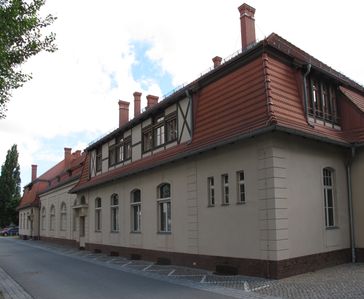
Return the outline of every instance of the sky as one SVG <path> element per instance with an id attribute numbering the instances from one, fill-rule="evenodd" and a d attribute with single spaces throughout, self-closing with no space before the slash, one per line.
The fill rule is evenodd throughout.
<path id="1" fill-rule="evenodd" d="M 38 164 L 38 176 L 64 158 L 64 147 L 71 147 L 72 151 L 85 149 L 88 144 L 118 127 L 118 100 L 130 101 L 130 117 L 133 110 L 133 92 L 142 91 L 142 107 L 146 106 L 146 94 L 159 96 L 160 100 L 178 86 L 191 82 L 212 67 L 212 58 L 216 56 L 226 58 L 241 48 L 239 8 L 243 0 L 186 0 L 182 1 L 168 0 L 137 0 L 131 1 L 109 0 L 98 1 L 92 0 L 47 0 L 40 14 L 45 15 L 50 13 L 58 18 L 49 29 L 56 34 L 57 53 L 42 53 L 32 58 L 21 68 L 32 75 L 33 79 L 15 91 L 9 104 L 6 119 L 0 120 L 0 164 L 4 163 L 7 152 L 14 143 L 18 145 L 22 187 L 31 181 L 31 164 Z M 255 18 L 257 39 L 261 40 L 274 32 L 358 83 L 364 86 L 364 71 L 362 57 L 364 42 L 361 32 L 364 27 L 363 9 L 364 2 L 356 0 L 339 1 L 335 0 L 328 1 L 256 0 L 247 0 L 248 4 L 256 8 Z"/>

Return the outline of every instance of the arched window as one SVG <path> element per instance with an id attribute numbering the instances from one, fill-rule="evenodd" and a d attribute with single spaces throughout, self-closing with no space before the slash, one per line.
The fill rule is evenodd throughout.
<path id="1" fill-rule="evenodd" d="M 50 209 L 50 230 L 53 231 L 55 230 L 55 208 L 53 204 Z"/>
<path id="2" fill-rule="evenodd" d="M 166 183 L 161 183 L 157 188 L 157 194 L 158 216 L 158 231 L 161 232 L 171 232 L 171 189 L 170 184 Z"/>
<path id="3" fill-rule="evenodd" d="M 101 197 L 100 199 L 99 197 L 95 199 L 95 231 L 101 231 L 101 225 L 102 217 L 101 219 L 102 206 Z"/>
<path id="4" fill-rule="evenodd" d="M 67 222 L 67 210 L 66 205 L 63 201 L 61 205 L 60 218 L 60 229 L 61 231 L 65 231 L 66 230 Z"/>
<path id="5" fill-rule="evenodd" d="M 41 224 L 42 230 L 45 230 L 46 228 L 46 209 L 43 205 L 42 209 L 41 216 L 42 221 L 41 219 Z"/>
<path id="6" fill-rule="evenodd" d="M 141 230 L 141 191 L 138 189 L 134 189 L 131 193 L 131 198 L 130 202 L 131 208 L 131 231 L 134 232 L 140 232 Z"/>
<path id="7" fill-rule="evenodd" d="M 76 231 L 77 227 L 77 215 L 76 210 L 75 208 L 71 209 L 73 210 L 73 220 L 72 227 L 73 231 Z M 77 206 L 77 201 L 75 198 L 73 206 Z"/>
<path id="8" fill-rule="evenodd" d="M 334 170 L 328 167 L 323 169 L 323 183 L 324 199 L 325 221 L 325 226 L 328 227 L 335 227 L 336 223 L 335 214 L 335 197 L 334 192 L 335 188 L 334 175 Z"/>
<path id="9" fill-rule="evenodd" d="M 119 231 L 119 221 L 118 217 L 119 205 L 119 198 L 117 194 L 113 194 L 111 197 L 111 230 L 112 232 L 116 232 Z"/>

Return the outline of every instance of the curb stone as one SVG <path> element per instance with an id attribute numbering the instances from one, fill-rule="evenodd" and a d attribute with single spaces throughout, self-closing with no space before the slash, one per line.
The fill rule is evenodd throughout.
<path id="1" fill-rule="evenodd" d="M 34 299 L 15 281 L 1 268 L 0 269 L 0 299 Z"/>

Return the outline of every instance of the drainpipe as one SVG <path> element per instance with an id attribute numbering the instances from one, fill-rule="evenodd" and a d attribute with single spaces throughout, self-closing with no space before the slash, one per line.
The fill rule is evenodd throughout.
<path id="1" fill-rule="evenodd" d="M 303 76 L 303 85 L 304 103 L 304 109 L 307 122 L 311 127 L 310 121 L 309 123 L 308 110 L 308 104 L 307 87 L 307 81 L 306 79 L 309 74 L 311 70 L 311 64 L 307 64 L 307 70 L 305 74 Z"/>
<path id="2" fill-rule="evenodd" d="M 352 146 L 351 149 L 351 154 L 349 160 L 347 164 L 347 175 L 348 195 L 348 203 L 349 215 L 350 233 L 351 251 L 351 255 L 352 263 L 356 263 L 356 259 L 355 246 L 356 246 L 355 241 L 355 232 L 354 223 L 353 210 L 352 189 L 352 184 L 351 169 L 352 163 L 355 157 L 356 152 L 355 147 L 356 146 Z"/>

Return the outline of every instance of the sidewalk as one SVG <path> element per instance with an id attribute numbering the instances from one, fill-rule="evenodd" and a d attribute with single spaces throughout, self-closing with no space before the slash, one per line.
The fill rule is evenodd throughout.
<path id="1" fill-rule="evenodd" d="M 2 269 L 0 267 L 0 299 L 32 299 L 32 297 L 16 282 Z"/>

